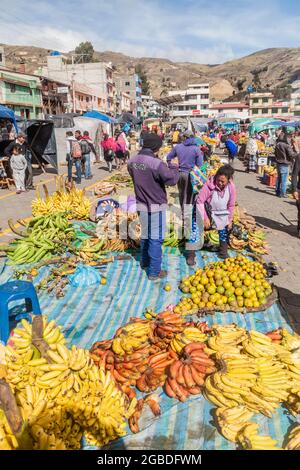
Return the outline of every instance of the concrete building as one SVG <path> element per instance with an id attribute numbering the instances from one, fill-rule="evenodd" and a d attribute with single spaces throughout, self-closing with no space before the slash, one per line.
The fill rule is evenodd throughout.
<path id="1" fill-rule="evenodd" d="M 130 98 L 130 112 L 136 116 L 140 118 L 143 114 L 142 99 L 142 84 L 140 79 L 137 74 L 133 73 L 128 75 L 120 76 L 122 75 L 115 74 L 115 79 L 117 94 L 124 93 L 129 94 Z"/>
<path id="2" fill-rule="evenodd" d="M 47 66 L 42 68 L 41 74 L 51 79 L 60 81 L 66 83 L 72 87 L 75 83 L 79 84 L 83 84 L 88 87 L 91 92 L 91 96 L 95 96 L 97 104 L 96 110 L 112 114 L 114 110 L 114 91 L 113 70 L 112 65 L 100 62 L 90 63 L 67 63 L 67 58 L 61 54 L 56 55 L 51 55 L 47 57 Z"/>
<path id="3" fill-rule="evenodd" d="M 143 115 L 144 118 L 151 117 L 156 117 L 160 116 L 161 112 L 161 106 L 155 101 L 151 95 L 142 95 L 142 99 Z"/>
<path id="4" fill-rule="evenodd" d="M 28 119 L 39 119 L 43 117 L 42 110 L 42 87 L 40 83 L 40 78 L 37 76 L 24 73 L 11 71 L 4 68 L 0 70 L 0 103 L 9 107 L 14 110 L 17 116 Z"/>
<path id="5" fill-rule="evenodd" d="M 291 112 L 294 116 L 299 117 L 300 115 L 300 80 L 298 80 L 292 83 L 293 92 L 291 94 Z"/>
<path id="6" fill-rule="evenodd" d="M 62 114 L 70 111 L 71 97 L 71 90 L 69 85 L 44 77 L 40 77 L 42 89 L 43 113 L 46 115 L 51 115 Z"/>
<path id="7" fill-rule="evenodd" d="M 131 98 L 129 93 L 123 92 L 119 92 L 119 94 L 116 94 L 116 114 L 121 114 L 125 112 L 130 112 L 131 110 Z"/>
<path id="8" fill-rule="evenodd" d="M 269 92 L 264 93 L 251 93 L 249 100 L 249 113 L 250 117 L 255 118 L 260 118 L 264 117 L 269 118 L 286 118 L 291 117 L 291 101 L 274 101 L 274 95 Z"/>
<path id="9" fill-rule="evenodd" d="M 168 96 L 172 96 L 180 94 L 184 100 L 177 104 L 172 105 L 170 109 L 170 115 L 172 118 L 179 117 L 205 117 L 205 118 L 209 117 L 210 91 L 210 87 L 209 83 L 204 83 L 200 84 L 188 84 L 187 89 L 185 90 L 176 90 L 168 92 Z"/>
<path id="10" fill-rule="evenodd" d="M 213 103 L 209 108 L 209 117 L 214 118 L 232 118 L 244 120 L 249 118 L 249 104 L 242 102 L 230 102 L 226 103 Z"/>
<path id="11" fill-rule="evenodd" d="M 0 46 L 0 67 L 4 67 L 5 65 L 5 54 L 4 47 L 2 46 Z"/>

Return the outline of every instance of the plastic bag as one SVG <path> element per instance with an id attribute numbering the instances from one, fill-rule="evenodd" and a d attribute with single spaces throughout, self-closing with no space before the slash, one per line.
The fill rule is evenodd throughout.
<path id="1" fill-rule="evenodd" d="M 74 287 L 88 287 L 97 284 L 99 284 L 101 280 L 101 276 L 95 268 L 81 264 L 79 264 L 74 274 L 73 274 L 69 276 L 70 284 Z"/>

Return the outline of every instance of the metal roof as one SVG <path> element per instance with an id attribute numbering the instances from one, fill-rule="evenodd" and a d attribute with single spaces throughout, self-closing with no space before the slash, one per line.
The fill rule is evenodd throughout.
<path id="1" fill-rule="evenodd" d="M 179 94 L 177 95 L 169 96 L 157 99 L 155 101 L 159 104 L 163 106 L 168 106 L 175 103 L 183 101 L 183 99 L 181 95 Z"/>

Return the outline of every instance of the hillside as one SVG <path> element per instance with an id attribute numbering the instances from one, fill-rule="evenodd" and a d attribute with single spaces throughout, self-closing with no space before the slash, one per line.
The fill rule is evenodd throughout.
<path id="1" fill-rule="evenodd" d="M 248 85 L 254 83 L 263 88 L 275 89 L 281 86 L 287 85 L 300 78 L 300 48 L 279 48 L 260 51 L 245 57 L 226 62 L 218 65 L 208 65 L 186 62 L 173 62 L 167 59 L 147 58 L 138 58 L 130 57 L 120 53 L 110 51 L 100 52 L 95 52 L 95 59 L 101 61 L 112 62 L 118 72 L 125 73 L 132 71 L 137 64 L 141 64 L 147 74 L 153 96 L 157 97 L 162 96 L 170 89 L 177 89 L 184 88 L 187 83 L 210 82 L 211 86 L 212 96 L 215 100 L 225 99 L 233 95 L 233 90 L 237 93 L 246 91 Z M 51 50 L 41 48 L 24 46 L 5 45 L 6 65 L 17 69 L 23 59 L 26 65 L 26 71 L 31 72 L 37 71 L 40 66 L 46 64 L 46 57 Z M 71 54 L 66 52 L 67 56 Z"/>

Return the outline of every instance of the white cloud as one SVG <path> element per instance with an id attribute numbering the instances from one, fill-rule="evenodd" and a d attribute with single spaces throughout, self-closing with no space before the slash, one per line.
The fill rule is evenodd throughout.
<path id="1" fill-rule="evenodd" d="M 1 11 L 0 28 L 0 42 L 12 44 L 32 45 L 64 51 L 72 50 L 80 41 L 91 40 L 98 51 L 113 50 L 133 56 L 160 57 L 181 61 L 192 61 L 202 63 L 221 63 L 234 58 L 263 48 L 299 45 L 299 35 L 300 13 L 287 9 L 283 11 L 279 8 L 284 4 L 283 0 L 264 0 L 241 1 L 226 0 L 211 2 L 207 0 L 174 0 L 172 8 L 170 0 L 110 0 L 87 0 L 83 3 L 78 0 L 67 1 L 59 0 L 30 0 L 11 0 L 7 10 Z"/>

